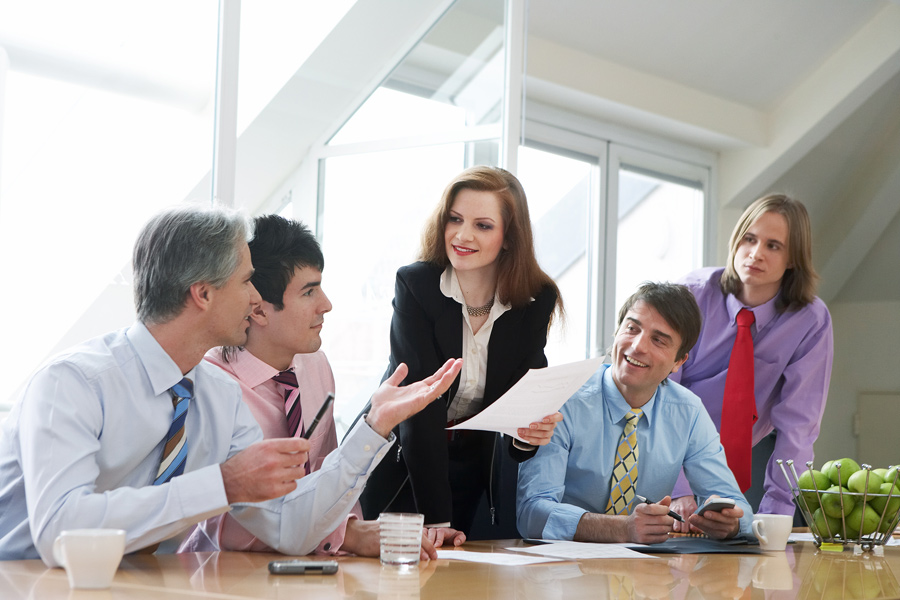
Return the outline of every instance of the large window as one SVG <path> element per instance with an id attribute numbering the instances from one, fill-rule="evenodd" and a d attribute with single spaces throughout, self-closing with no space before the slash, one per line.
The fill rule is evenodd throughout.
<path id="1" fill-rule="evenodd" d="M 9 68 L 0 79 L 0 266 L 6 285 L 0 307 L 9 317 L 0 375 L 7 388 L 0 396 L 0 416 L 33 370 L 50 355 L 87 338 L 128 324 L 134 319 L 130 267 L 131 249 L 140 226 L 156 211 L 186 200 L 210 203 L 216 90 L 219 3 L 170 0 L 142 3 L 109 0 L 0 2 L 0 46 L 9 60 Z M 356 0 L 336 0 L 315 6 L 290 0 L 242 3 L 238 134 L 244 132 Z"/>
<path id="2" fill-rule="evenodd" d="M 1 369 L 7 391 L 0 396 L 0 404 L 10 400 L 19 386 L 49 354 L 92 335 L 128 324 L 133 317 L 130 281 L 130 252 L 138 229 L 157 209 L 183 201 L 211 165 L 216 57 L 217 7 L 215 2 L 126 3 L 92 0 L 77 3 L 38 0 L 3 4 L 0 10 L 0 42 L 9 56 L 10 68 L 6 76 L 2 163 L 0 167 L 0 267 L 5 283 L 0 308 L 8 317 Z"/>

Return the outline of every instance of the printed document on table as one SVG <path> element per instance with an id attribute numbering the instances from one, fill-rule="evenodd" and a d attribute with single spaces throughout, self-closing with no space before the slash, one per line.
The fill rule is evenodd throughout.
<path id="1" fill-rule="evenodd" d="M 510 547 L 505 549 L 529 554 L 545 556 L 570 560 L 614 558 L 653 558 L 647 554 L 643 554 L 627 548 L 625 544 L 607 543 L 591 543 L 565 541 L 538 545 L 526 548 L 518 547 Z M 639 544 L 627 544 L 633 548 Z"/>
<path id="2" fill-rule="evenodd" d="M 602 364 L 603 358 L 599 357 L 573 363 L 539 369 L 532 369 L 502 396 L 475 416 L 449 429 L 468 429 L 494 431 L 509 435 L 524 442 L 517 434 L 517 430 L 558 411 L 569 397 L 579 389 Z"/>
<path id="3" fill-rule="evenodd" d="M 509 566 L 517 566 L 559 561 L 562 559 L 540 556 L 525 556 L 510 554 L 487 552 L 474 552 L 459 550 L 447 550 L 437 549 L 438 559 L 460 560 L 464 561 Z"/>

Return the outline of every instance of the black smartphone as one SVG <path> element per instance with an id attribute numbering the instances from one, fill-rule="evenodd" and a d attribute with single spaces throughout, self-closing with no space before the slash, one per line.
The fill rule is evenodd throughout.
<path id="1" fill-rule="evenodd" d="M 719 512 L 726 508 L 734 508 L 735 504 L 735 500 L 728 498 L 714 498 L 709 500 L 698 509 L 695 514 L 702 516 L 705 512 L 710 511 Z"/>
<path id="2" fill-rule="evenodd" d="M 338 562 L 332 560 L 318 561 L 296 560 L 277 560 L 268 563 L 268 569 L 271 574 L 282 575 L 282 574 L 293 575 L 306 575 L 310 574 L 317 575 L 326 575 L 335 574 L 338 570 Z"/>

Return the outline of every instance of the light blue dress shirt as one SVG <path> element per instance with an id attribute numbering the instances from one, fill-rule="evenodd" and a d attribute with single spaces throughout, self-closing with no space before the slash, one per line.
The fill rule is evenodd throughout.
<path id="1" fill-rule="evenodd" d="M 197 522 L 229 510 L 219 464 L 264 436 L 242 399 L 239 386 L 223 370 L 202 360 L 187 376 L 194 380 L 195 392 L 185 426 L 189 446 L 185 474 L 163 485 L 152 486 L 174 410 L 168 389 L 184 376 L 143 324 L 136 325 L 89 341 L 42 367 L 30 380 L 1 429 L 0 452 L 0 560 L 40 558 L 53 567 L 52 543 L 62 530 L 78 528 L 121 528 L 127 532 L 126 553 L 176 537 Z M 354 505 L 369 474 L 392 445 L 361 421 L 339 450 L 329 456 L 319 471 L 298 481 L 298 488 L 287 496 L 261 503 L 235 505 L 232 514 L 252 533 L 277 550 L 298 556 L 309 552 L 340 523 Z M 163 547 L 177 547 L 177 539 Z"/>
<path id="2" fill-rule="evenodd" d="M 562 407 L 563 421 L 557 425 L 550 444 L 539 448 L 534 458 L 520 465 L 517 498 L 517 527 L 524 537 L 572 540 L 581 517 L 585 512 L 604 513 L 607 505 L 617 445 L 624 429 L 626 415 L 631 408 L 616 387 L 608 365 L 603 365 Z M 750 533 L 752 512 L 728 467 L 718 434 L 699 398 L 678 384 L 659 385 L 651 400 L 642 407 L 643 415 L 637 426 L 639 452 L 637 493 L 655 502 L 670 494 L 682 467 L 695 492 L 703 499 L 713 494 L 734 499 L 744 512 L 741 522 L 741 533 Z"/>

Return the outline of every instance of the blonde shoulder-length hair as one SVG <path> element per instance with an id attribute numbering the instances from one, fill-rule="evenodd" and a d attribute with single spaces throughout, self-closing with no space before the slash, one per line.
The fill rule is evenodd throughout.
<path id="1" fill-rule="evenodd" d="M 556 282 L 539 267 L 535 254 L 532 229 L 525 192 L 521 184 L 513 174 L 503 169 L 489 166 L 474 166 L 463 171 L 446 186 L 441 199 L 428 221 L 422 235 L 419 259 L 443 267 L 450 263 L 444 240 L 444 234 L 452 206 L 460 191 L 466 189 L 494 193 L 500 202 L 504 231 L 504 246 L 498 257 L 498 270 L 497 293 L 500 301 L 515 308 L 523 308 L 546 287 L 552 288 L 556 295 L 555 313 L 561 317 L 564 313 L 563 302 Z"/>
<path id="2" fill-rule="evenodd" d="M 812 261 L 812 240 L 811 227 L 807 210 L 801 202 L 783 194 L 770 194 L 756 200 L 746 209 L 735 226 L 730 239 L 728 261 L 720 280 L 720 285 L 724 293 L 738 294 L 742 288 L 742 283 L 734 268 L 734 258 L 741 242 L 750 227 L 758 217 L 767 212 L 776 212 L 786 218 L 789 234 L 788 244 L 789 258 L 789 266 L 782 279 L 776 306 L 780 312 L 800 309 L 814 300 L 819 277 L 814 268 Z"/>

